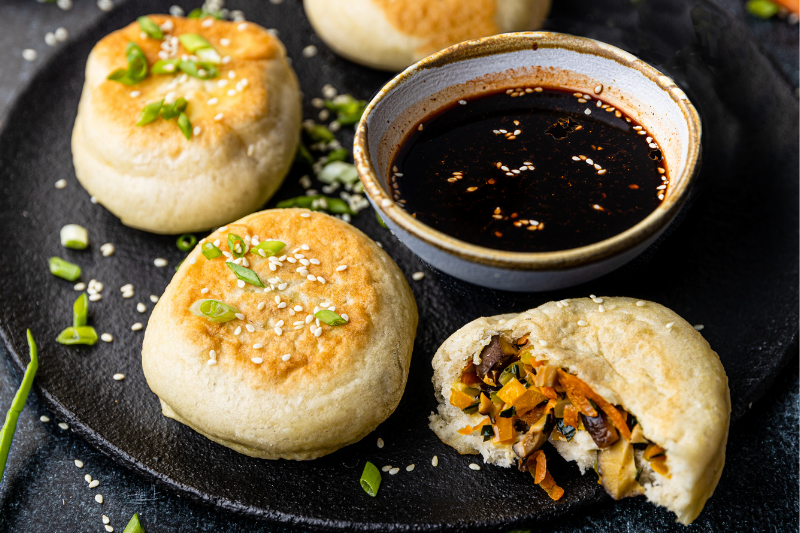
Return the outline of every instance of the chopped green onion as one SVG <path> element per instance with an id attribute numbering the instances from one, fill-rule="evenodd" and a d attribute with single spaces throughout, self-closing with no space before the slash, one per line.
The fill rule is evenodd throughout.
<path id="1" fill-rule="evenodd" d="M 476 402 L 462 409 L 462 411 L 466 414 L 473 414 L 479 411 L 480 402 Z"/>
<path id="2" fill-rule="evenodd" d="M 193 132 L 192 124 L 186 115 L 182 112 L 179 116 L 177 123 L 180 130 L 183 134 L 187 140 L 191 140 Z"/>
<path id="3" fill-rule="evenodd" d="M 200 8 L 194 8 L 187 16 L 187 18 L 192 19 L 200 19 L 210 17 L 212 17 L 218 20 L 223 19 L 222 13 L 218 11 L 208 11 L 204 9 Z"/>
<path id="4" fill-rule="evenodd" d="M 749 13 L 759 18 L 768 19 L 776 15 L 780 9 L 778 5 L 768 0 L 751 0 L 746 3 L 746 8 Z"/>
<path id="5" fill-rule="evenodd" d="M 190 307 L 190 311 L 197 316 L 204 317 L 215 323 L 221 323 L 230 321 L 235 319 L 239 309 L 232 306 L 216 300 L 210 299 L 202 299 L 193 303 Z"/>
<path id="6" fill-rule="evenodd" d="M 211 47 L 211 44 L 203 37 L 195 33 L 187 33 L 179 36 L 178 38 L 181 44 L 191 53 L 193 53 L 200 49 Z"/>
<path id="7" fill-rule="evenodd" d="M 221 57 L 217 51 L 212 47 L 208 47 L 202 48 L 196 51 L 195 54 L 201 61 L 203 61 L 214 64 L 218 64 L 221 63 Z"/>
<path id="8" fill-rule="evenodd" d="M 179 68 L 180 59 L 176 58 L 157 61 L 152 67 L 150 71 L 154 74 L 174 74 L 178 72 Z"/>
<path id="9" fill-rule="evenodd" d="M 360 485 L 369 496 L 376 497 L 382 478 L 380 473 L 376 466 L 372 462 L 367 461 L 360 479 Z"/>
<path id="10" fill-rule="evenodd" d="M 277 204 L 277 208 L 286 208 L 297 207 L 306 208 L 315 211 L 326 211 L 333 214 L 344 214 L 355 215 L 346 202 L 338 198 L 334 198 L 321 195 L 314 195 L 312 196 L 300 196 L 282 201 Z"/>
<path id="11" fill-rule="evenodd" d="M 61 243 L 64 247 L 72 249 L 87 249 L 89 242 L 87 229 L 77 224 L 68 224 L 61 228 L 60 233 L 60 237 Z"/>
<path id="12" fill-rule="evenodd" d="M 18 419 L 24 408 L 27 399 L 36 373 L 38 369 L 38 349 L 29 328 L 27 331 L 27 340 L 30 352 L 30 361 L 27 366 L 20 386 L 15 395 L 10 408 L 7 413 L 5 421 L 0 432 L 0 479 L 2 479 L 13 438 L 16 430 Z"/>
<path id="13" fill-rule="evenodd" d="M 255 271 L 237 264 L 229 261 L 229 262 L 224 263 L 235 273 L 236 277 L 246 283 L 259 287 L 264 287 L 264 285 Z"/>
<path id="14" fill-rule="evenodd" d="M 75 281 L 81 276 L 81 269 L 79 266 L 57 257 L 51 257 L 49 260 L 49 268 L 51 273 L 68 281 Z"/>
<path id="15" fill-rule="evenodd" d="M 141 112 L 140 118 L 136 125 L 138 126 L 142 126 L 150 123 L 157 119 L 160 111 L 163 104 L 163 99 L 146 105 Z"/>
<path id="16" fill-rule="evenodd" d="M 137 19 L 137 21 L 142 32 L 143 32 L 150 37 L 156 39 L 163 39 L 164 35 L 161 29 L 153 20 L 146 16 L 142 16 Z"/>
<path id="17" fill-rule="evenodd" d="M 506 384 L 513 378 L 521 379 L 520 374 L 520 370 L 522 363 L 521 361 L 516 361 L 504 369 L 499 376 L 499 380 L 502 386 Z"/>
<path id="18" fill-rule="evenodd" d="M 382 228 L 387 229 L 388 229 L 387 225 L 385 223 L 382 219 L 377 211 L 376 212 L 376 217 L 379 224 Z"/>
<path id="19" fill-rule="evenodd" d="M 244 240 L 239 236 L 229 232 L 227 242 L 229 250 L 234 257 L 239 258 L 243 257 L 247 252 L 248 248 Z"/>
<path id="20" fill-rule="evenodd" d="M 345 161 L 349 155 L 349 151 L 344 147 L 333 150 L 327 154 L 327 162 L 341 161 Z"/>
<path id="21" fill-rule="evenodd" d="M 345 126 L 355 124 L 360 120 L 367 105 L 366 101 L 362 100 L 357 100 L 348 94 L 336 96 L 333 100 L 327 100 L 324 102 L 326 108 L 337 113 L 337 120 L 340 124 Z"/>
<path id="22" fill-rule="evenodd" d="M 319 310 L 314 316 L 321 321 L 331 326 L 337 326 L 347 324 L 349 320 L 346 320 L 342 317 L 333 311 L 327 310 Z"/>
<path id="23" fill-rule="evenodd" d="M 503 400 L 500 399 L 496 391 L 492 391 L 491 393 L 490 391 L 490 400 L 494 403 L 503 403 Z"/>
<path id="24" fill-rule="evenodd" d="M 71 327 L 67 328 L 60 333 L 56 340 L 61 344 L 66 345 L 93 345 L 98 341 L 98 336 L 94 328 L 90 326 L 83 326 L 79 327 Z"/>
<path id="25" fill-rule="evenodd" d="M 505 418 L 510 418 L 514 416 L 516 412 L 516 410 L 514 406 L 504 410 L 499 413 L 499 416 Z"/>
<path id="26" fill-rule="evenodd" d="M 180 251 L 187 252 L 193 249 L 197 242 L 197 238 L 192 234 L 185 234 L 177 238 L 176 245 Z"/>
<path id="27" fill-rule="evenodd" d="M 494 437 L 494 432 L 493 428 L 490 424 L 486 424 L 481 427 L 480 433 L 483 437 L 483 440 L 486 441 Z"/>
<path id="28" fill-rule="evenodd" d="M 557 428 L 567 440 L 568 442 L 573 439 L 576 433 L 576 429 L 574 427 L 564 424 L 563 418 L 558 418 L 556 422 Z"/>
<path id="29" fill-rule="evenodd" d="M 335 140 L 335 136 L 326 126 L 318 124 L 311 125 L 305 125 L 305 131 L 308 136 L 312 141 L 317 142 L 329 142 Z"/>
<path id="30" fill-rule="evenodd" d="M 276 255 L 280 251 L 287 245 L 281 241 L 273 240 L 270 241 L 263 241 L 250 249 L 250 252 L 260 255 L 262 257 L 268 257 Z"/>
<path id="31" fill-rule="evenodd" d="M 201 79 L 210 79 L 218 76 L 218 70 L 214 65 L 207 62 L 185 60 L 187 61 L 181 60 L 178 65 L 180 70 L 190 76 Z"/>
<path id="32" fill-rule="evenodd" d="M 296 160 L 297 160 L 310 166 L 314 164 L 315 160 L 308 149 L 302 141 L 298 143 L 298 147 L 296 155 Z"/>
<path id="33" fill-rule="evenodd" d="M 340 182 L 346 184 L 351 184 L 357 182 L 359 179 L 357 170 L 355 165 L 341 161 L 333 161 L 324 166 L 319 175 L 317 176 L 320 181 L 327 184 L 331 184 L 335 182 Z"/>
<path id="34" fill-rule="evenodd" d="M 138 513 L 135 513 L 130 520 L 124 529 L 123 533 L 146 533 L 139 519 Z"/>
<path id="35" fill-rule="evenodd" d="M 180 97 L 171 104 L 165 104 L 161 106 L 160 113 L 161 117 L 166 120 L 169 120 L 177 116 L 185 110 L 188 104 L 187 100 L 183 97 Z"/>
<path id="36" fill-rule="evenodd" d="M 214 259 L 223 255 L 222 251 L 216 246 L 210 242 L 206 242 L 202 244 L 201 249 L 202 254 L 209 260 Z"/>
<path id="37" fill-rule="evenodd" d="M 73 305 L 73 327 L 78 328 L 86 326 L 88 317 L 88 308 L 89 302 L 86 293 L 82 293 L 76 300 Z"/>
<path id="38" fill-rule="evenodd" d="M 128 62 L 128 69 L 117 69 L 108 76 L 108 80 L 116 81 L 128 85 L 133 85 L 143 80 L 147 75 L 148 70 L 146 57 L 143 51 L 137 44 L 131 42 L 127 45 L 126 52 L 126 58 Z"/>

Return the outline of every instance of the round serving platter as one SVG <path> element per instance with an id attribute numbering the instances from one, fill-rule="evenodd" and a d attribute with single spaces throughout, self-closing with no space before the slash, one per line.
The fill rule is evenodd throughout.
<path id="1" fill-rule="evenodd" d="M 308 462 L 257 460 L 235 453 L 162 416 L 141 372 L 140 352 L 143 333 L 131 331 L 131 324 L 145 322 L 153 306 L 148 296 L 161 294 L 182 257 L 171 236 L 157 236 L 128 228 L 90 198 L 75 179 L 69 148 L 87 54 L 98 39 L 145 13 L 166 12 L 173 2 L 128 2 L 107 15 L 97 26 L 75 39 L 40 70 L 14 104 L 0 134 L 0 214 L 5 252 L 0 259 L 0 297 L 7 303 L 0 330 L 14 363 L 21 368 L 28 362 L 24 331 L 31 327 L 39 343 L 41 363 L 34 390 L 47 407 L 88 442 L 124 466 L 183 495 L 239 513 L 306 528 L 356 530 L 470 530 L 505 529 L 559 516 L 608 499 L 592 474 L 582 477 L 575 466 L 552 458 L 553 474 L 566 493 L 558 503 L 548 499 L 527 474 L 489 466 L 477 472 L 467 468 L 475 457 L 461 456 L 440 442 L 427 427 L 427 416 L 435 409 L 429 361 L 440 343 L 459 327 L 478 316 L 524 310 L 554 298 L 618 294 L 657 301 L 673 309 L 693 323 L 704 324 L 703 333 L 720 356 L 728 374 L 735 420 L 766 390 L 796 352 L 798 308 L 798 104 L 790 89 L 739 24 L 709 2 L 560 0 L 555 6 L 547 29 L 587 36 L 621 47 L 670 74 L 689 95 L 703 118 L 703 166 L 694 200 L 673 230 L 633 264 L 587 285 L 546 294 L 512 294 L 478 288 L 427 269 L 365 210 L 352 222 L 384 246 L 408 277 L 420 269 L 428 274 L 422 281 L 410 281 L 421 315 L 407 389 L 397 411 L 369 437 L 327 457 Z M 334 55 L 313 34 L 299 2 L 270 3 L 254 0 L 229 3 L 229 7 L 243 9 L 250 20 L 278 31 L 291 56 L 303 90 L 306 119 L 317 115 L 310 103 L 326 83 L 366 100 L 392 76 L 355 65 Z M 65 347 L 54 342 L 57 334 L 71 323 L 72 284 L 49 275 L 46 258 L 57 254 L 82 266 L 84 282 L 94 278 L 104 283 L 103 300 L 91 304 L 90 323 L 115 340 L 90 347 Z M 378 498 L 368 498 L 357 482 L 366 461 L 401 466 L 400 475 L 385 476 Z M 67 222 L 88 227 L 93 245 L 84 252 L 61 248 L 58 231 Z M 296 167 L 271 203 L 304 193 L 297 180 L 306 171 Z M 115 243 L 116 253 L 105 259 L 98 249 L 105 242 Z M 136 297 L 124 300 L 118 288 L 133 283 Z M 310 43 L 318 47 L 319 55 L 306 59 L 300 52 Z M 169 267 L 155 268 L 153 259 L 168 258 Z M 352 141 L 351 130 L 339 134 L 344 145 Z M 52 185 L 63 177 L 69 184 L 61 191 Z M 147 314 L 136 312 L 138 301 L 147 304 Z M 110 377 L 117 372 L 128 376 L 118 383 Z M 652 509 L 670 523 L 670 513 Z M 387 444 L 377 449 L 378 436 Z M 415 463 L 413 473 L 402 467 Z M 440 466 L 430 466 L 435 454 Z"/>

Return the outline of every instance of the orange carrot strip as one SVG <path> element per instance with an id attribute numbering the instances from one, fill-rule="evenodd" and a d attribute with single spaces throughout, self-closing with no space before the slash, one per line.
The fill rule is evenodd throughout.
<path id="1" fill-rule="evenodd" d="M 539 387 L 540 392 L 546 397 L 549 399 L 557 399 L 557 394 L 553 387 Z"/>
<path id="2" fill-rule="evenodd" d="M 549 472 L 546 472 L 544 479 L 540 484 L 540 485 L 547 493 L 550 498 L 555 501 L 559 500 L 564 494 L 564 490 L 556 484 L 556 483 Z"/>
<path id="3" fill-rule="evenodd" d="M 536 453 L 536 466 L 534 478 L 534 482 L 539 485 L 545 478 L 547 473 L 546 462 L 546 456 L 542 450 L 538 450 Z"/>
<path id="4" fill-rule="evenodd" d="M 464 435 L 468 435 L 476 430 L 480 429 L 482 426 L 491 424 L 490 419 L 487 417 L 477 424 L 478 425 L 472 426 L 468 425 L 463 428 L 458 430 L 458 433 Z"/>
<path id="5" fill-rule="evenodd" d="M 573 427 L 577 429 L 578 427 L 578 411 L 573 405 L 569 405 L 564 408 L 563 424 Z"/>
<path id="6" fill-rule="evenodd" d="M 586 395 L 595 402 L 608 417 L 623 437 L 630 442 L 631 439 L 631 434 L 623 416 L 621 414 L 614 406 L 589 389 L 587 384 L 586 388 L 590 390 Z"/>
<path id="7" fill-rule="evenodd" d="M 574 405 L 579 408 L 582 413 L 588 416 L 597 416 L 596 409 L 590 408 L 594 415 L 584 409 L 585 405 L 578 404 L 573 398 L 573 394 L 576 398 L 580 397 L 593 400 L 598 406 L 611 420 L 614 425 L 626 440 L 630 440 L 631 435 L 624 418 L 620 412 L 611 404 L 605 400 L 591 389 L 586 383 L 576 376 L 566 373 L 559 369 L 559 381 L 564 388 L 568 396 Z"/>
<path id="8" fill-rule="evenodd" d="M 574 406 L 582 413 L 591 417 L 596 417 L 597 413 L 584 394 L 582 385 L 586 384 L 575 376 L 558 369 L 557 372 L 559 382 L 564 389 L 568 397 Z"/>

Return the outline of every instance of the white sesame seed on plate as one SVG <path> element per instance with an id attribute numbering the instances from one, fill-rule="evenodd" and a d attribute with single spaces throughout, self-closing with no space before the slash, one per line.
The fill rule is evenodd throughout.
<path id="1" fill-rule="evenodd" d="M 411 464 L 406 467 L 406 471 L 410 472 L 414 470 L 415 466 L 415 464 Z"/>
<path id="2" fill-rule="evenodd" d="M 478 471 L 479 470 L 481 470 L 481 466 L 475 463 L 470 463 L 469 466 L 470 469 Z"/>
<path id="3" fill-rule="evenodd" d="M 312 57 L 316 55 L 318 51 L 316 46 L 312 45 L 307 45 L 309 46 L 304 47 L 302 51 L 302 55 L 307 58 L 308 58 Z"/>
<path id="4" fill-rule="evenodd" d="M 438 456 L 434 455 L 431 461 L 432 466 L 437 467 L 439 463 L 439 461 Z"/>
<path id="5" fill-rule="evenodd" d="M 135 331 L 139 331 L 143 329 L 143 327 L 142 323 L 138 322 L 136 323 L 135 323 L 131 326 L 131 330 Z"/>
<path id="6" fill-rule="evenodd" d="M 22 53 L 22 57 L 27 61 L 31 62 L 36 60 L 37 58 L 37 54 L 36 50 L 32 49 L 25 49 Z"/>
<path id="7" fill-rule="evenodd" d="M 590 115 L 591 114 L 591 110 L 592 109 L 588 108 L 583 112 L 587 115 Z"/>
<path id="8" fill-rule="evenodd" d="M 694 325 L 694 329 L 698 331 L 700 331 L 704 329 L 704 325 L 700 324 L 696 324 L 698 325 Z"/>
<path id="9" fill-rule="evenodd" d="M 58 427 L 63 430 L 65 430 L 69 429 L 69 426 L 65 423 L 64 422 L 60 422 L 59 424 L 58 422 Z"/>
<path id="10" fill-rule="evenodd" d="M 137 311 L 141 313 L 145 313 L 147 310 L 145 303 L 139 302 L 136 307 Z"/>
<path id="11" fill-rule="evenodd" d="M 103 502 L 103 497 L 101 494 L 97 494 L 95 497 L 95 501 L 100 504 L 104 503 Z"/>
<path id="12" fill-rule="evenodd" d="M 97 3 L 98 8 L 102 11 L 107 12 L 111 11 L 114 7 L 113 1 L 111 0 L 98 0 Z"/>
<path id="13" fill-rule="evenodd" d="M 102 515 L 102 520 L 103 524 L 107 524 L 110 523 L 110 520 L 106 515 Z"/>
<path id="14" fill-rule="evenodd" d="M 396 467 L 389 469 L 389 474 L 392 475 L 396 475 L 398 472 L 399 474 L 400 469 Z"/>
<path id="15" fill-rule="evenodd" d="M 40 416 L 40 421 L 44 423 L 46 423 L 50 422 L 50 418 L 44 415 Z"/>
<path id="16" fill-rule="evenodd" d="M 462 99 L 457 102 L 461 105 L 466 105 L 467 103 L 467 101 Z"/>
<path id="17" fill-rule="evenodd" d="M 74 463 L 77 468 L 82 468 L 84 467 L 84 463 L 80 460 L 75 458 Z"/>
<path id="18" fill-rule="evenodd" d="M 387 472 L 392 469 L 392 466 L 390 465 L 384 465 L 381 470 L 384 472 Z"/>
<path id="19" fill-rule="evenodd" d="M 66 187 L 67 185 L 67 181 L 64 179 L 59 179 L 59 180 L 55 182 L 55 187 L 58 189 L 62 189 Z"/>
<path id="20" fill-rule="evenodd" d="M 636 306 L 642 307 L 647 303 L 644 301 L 637 301 Z"/>
<path id="21" fill-rule="evenodd" d="M 119 381 L 124 380 L 126 376 L 125 375 L 120 373 L 117 373 L 112 376 L 115 381 Z"/>
<path id="22" fill-rule="evenodd" d="M 87 483 L 91 483 L 92 481 L 92 476 L 90 474 L 86 474 L 84 477 L 84 479 Z"/>
<path id="23" fill-rule="evenodd" d="M 167 266 L 168 262 L 166 259 L 160 258 L 156 258 L 154 261 L 154 265 L 157 267 L 163 267 Z"/>
<path id="24" fill-rule="evenodd" d="M 46 44 L 49 46 L 56 46 L 58 42 L 53 32 L 47 32 L 44 39 Z"/>
<path id="25" fill-rule="evenodd" d="M 671 323 L 668 323 L 664 326 L 668 329 L 672 328 L 674 326 L 674 322 L 669 322 Z"/>
<path id="26" fill-rule="evenodd" d="M 422 272 L 416 272 L 412 274 L 412 279 L 416 281 L 418 281 L 424 278 L 425 274 Z"/>
<path id="27" fill-rule="evenodd" d="M 236 313 L 235 315 L 237 319 L 242 320 L 246 319 L 245 318 L 245 315 L 241 313 Z"/>
<path id="28" fill-rule="evenodd" d="M 78 282 L 80 283 L 75 284 L 73 288 L 77 291 L 82 291 L 86 289 L 86 284 L 82 282 Z"/>
<path id="29" fill-rule="evenodd" d="M 291 358 L 291 354 L 286 354 L 281 357 L 281 358 L 283 361 L 287 361 Z"/>
<path id="30" fill-rule="evenodd" d="M 101 336 L 101 340 L 105 342 L 109 343 L 113 341 L 113 337 L 111 334 L 107 333 L 103 333 Z"/>
<path id="31" fill-rule="evenodd" d="M 88 485 L 89 488 L 92 489 L 97 487 L 100 485 L 100 481 L 95 479 L 91 481 L 90 481 Z M 109 529 L 107 528 L 111 526 L 106 526 L 107 531 Z"/>
<path id="32" fill-rule="evenodd" d="M 383 448 L 385 444 L 383 439 L 382 438 L 378 438 L 376 442 L 378 448 Z"/>

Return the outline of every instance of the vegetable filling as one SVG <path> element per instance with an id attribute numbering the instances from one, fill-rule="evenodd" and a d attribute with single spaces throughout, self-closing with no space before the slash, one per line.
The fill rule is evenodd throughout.
<path id="1" fill-rule="evenodd" d="M 564 493 L 547 470 L 547 461 L 542 447 L 546 441 L 572 441 L 579 432 L 587 431 L 598 448 L 595 469 L 605 490 L 615 499 L 644 494 L 644 489 L 639 481 L 643 468 L 637 468 L 637 461 L 646 462 L 653 471 L 665 477 L 670 476 L 665 449 L 645 439 L 641 424 L 622 407 L 610 404 L 579 378 L 543 359 L 536 359 L 536 348 L 527 335 L 512 343 L 497 335 L 482 350 L 478 366 L 471 362 L 465 367 L 458 382 L 452 384 L 450 399 L 451 404 L 479 420 L 476 425 L 468 425 L 458 431 L 462 436 L 477 432 L 496 446 L 511 446 L 518 459 L 518 470 L 529 472 L 552 499 L 559 500 Z"/>

